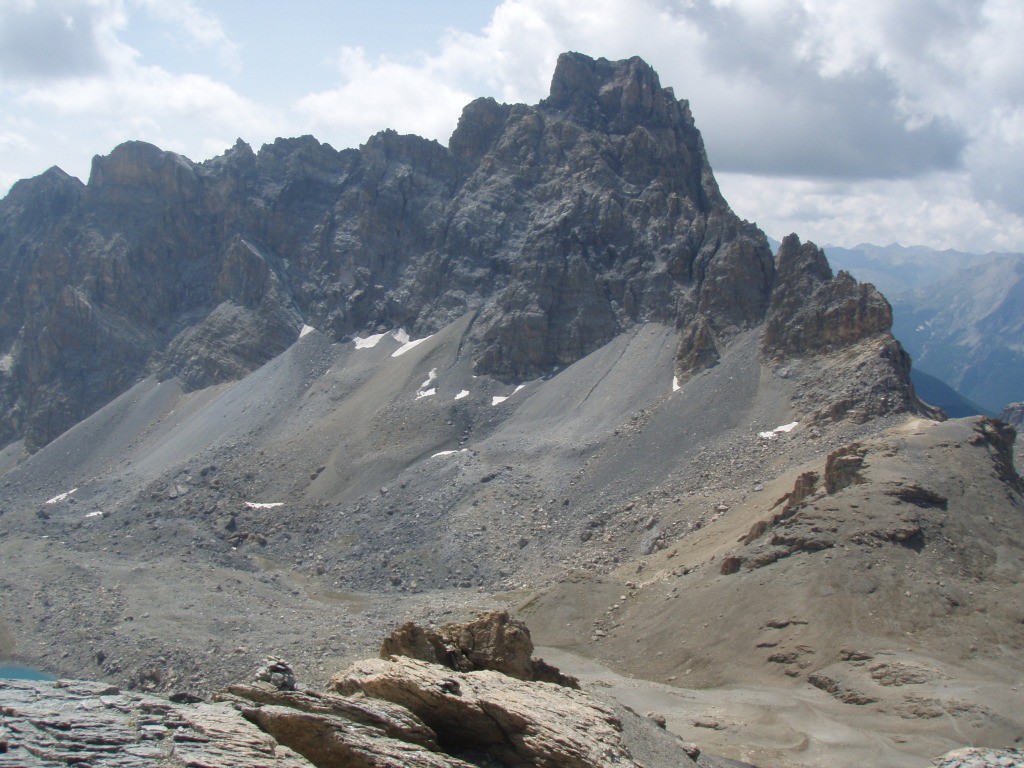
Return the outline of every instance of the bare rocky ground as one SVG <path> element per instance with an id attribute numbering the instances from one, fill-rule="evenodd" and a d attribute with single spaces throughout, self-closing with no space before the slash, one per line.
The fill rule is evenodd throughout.
<path id="1" fill-rule="evenodd" d="M 965 743 L 1007 745 L 1022 737 L 1021 495 L 1003 466 L 999 437 L 971 420 L 941 424 L 899 417 L 823 420 L 816 405 L 845 387 L 870 386 L 872 348 L 854 348 L 841 382 L 811 359 L 774 367 L 759 360 L 757 330 L 735 340 L 717 366 L 673 389 L 673 332 L 643 325 L 556 375 L 517 387 L 474 375 L 460 355 L 466 319 L 399 355 L 401 343 L 389 334 L 371 349 L 331 343 L 314 331 L 239 383 L 184 394 L 174 381 L 147 380 L 19 465 L 13 449 L 0 456 L 0 652 L 64 676 L 107 680 L 144 691 L 209 693 L 248 676 L 268 654 L 289 659 L 302 685 L 321 686 L 344 664 L 369 655 L 389 628 L 408 619 L 432 625 L 504 605 L 521 611 L 539 643 L 616 670 L 593 674 L 635 710 L 665 710 L 668 728 L 714 752 L 764 765 L 827 765 L 847 754 L 911 765 Z M 848 486 L 827 490 L 826 456 L 855 442 L 865 449 Z M 815 486 L 774 523 L 802 474 L 818 473 Z M 761 534 L 741 543 L 762 522 Z"/>
<path id="2" fill-rule="evenodd" d="M 922 756 L 940 754 L 963 742 L 994 745 L 1019 743 L 1024 735 L 1022 677 L 1024 594 L 1021 584 L 1020 496 L 1001 479 L 1010 472 L 991 422 L 965 420 L 938 423 L 917 418 L 833 454 L 833 459 L 797 466 L 766 487 L 767 499 L 737 503 L 676 546 L 605 576 L 582 574 L 550 588 L 522 609 L 540 642 L 605 662 L 611 669 L 590 674 L 666 713 L 675 732 L 726 754 L 765 765 L 827 765 L 838 757 L 849 764 L 920 765 Z M 545 653 L 575 672 L 580 670 L 548 649 Z M 809 473 L 818 474 L 816 488 L 810 490 Z M 659 683 L 627 681 L 621 674 Z"/>

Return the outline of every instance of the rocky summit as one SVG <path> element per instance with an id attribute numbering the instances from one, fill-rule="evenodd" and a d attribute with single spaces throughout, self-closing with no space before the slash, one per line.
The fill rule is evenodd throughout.
<path id="1" fill-rule="evenodd" d="M 0 658 L 92 683 L 5 683 L 3 716 L 48 749 L 63 749 L 67 709 L 95 713 L 128 760 L 177 759 L 202 764 L 326 765 L 343 753 L 360 765 L 685 765 L 723 754 L 726 765 L 794 766 L 873 765 L 914 768 L 968 743 L 994 751 L 1024 738 L 1019 682 L 1024 671 L 1022 497 L 1012 426 L 990 418 L 948 419 L 916 396 L 888 302 L 876 289 L 832 268 L 819 248 L 790 234 L 774 256 L 762 231 L 733 214 L 718 190 L 690 111 L 642 60 L 612 62 L 564 53 L 547 98 L 532 107 L 477 100 L 466 107 L 448 146 L 387 131 L 340 152 L 309 137 L 277 141 L 255 153 L 242 143 L 203 164 L 135 142 L 96 159 L 87 185 L 55 169 L 14 186 L 0 212 Z M 239 750 L 213 756 L 211 734 L 230 732 Z"/>

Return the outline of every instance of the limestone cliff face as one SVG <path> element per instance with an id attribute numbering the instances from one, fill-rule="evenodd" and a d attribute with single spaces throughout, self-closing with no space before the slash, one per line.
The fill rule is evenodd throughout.
<path id="1" fill-rule="evenodd" d="M 714 363 L 735 333 L 768 321 L 765 349 L 773 355 L 814 354 L 871 334 L 887 334 L 892 315 L 879 293 L 805 259 L 781 255 L 777 266 L 762 231 L 735 216 L 719 192 L 687 103 L 660 85 L 657 74 L 639 58 L 613 62 L 571 53 L 560 56 L 548 98 L 537 105 L 506 105 L 482 98 L 467 105 L 448 146 L 387 130 L 343 152 L 308 137 L 278 140 L 255 153 L 243 142 L 202 165 L 136 141 L 96 158 L 87 186 L 56 169 L 15 186 L 0 208 L 0 446 L 23 436 L 29 451 L 43 445 L 144 375 L 177 376 L 190 388 L 240 377 L 288 347 L 306 323 L 339 340 L 356 333 L 401 327 L 422 336 L 467 313 L 474 317 L 467 349 L 478 372 L 519 381 L 576 361 L 635 323 L 661 321 L 681 330 L 676 372 L 681 378 Z"/>
<path id="2" fill-rule="evenodd" d="M 886 299 L 871 284 L 858 284 L 847 271 L 834 277 L 823 252 L 812 243 L 801 243 L 794 233 L 783 240 L 777 255 L 776 280 L 765 324 L 764 350 L 783 356 L 826 351 L 846 346 L 872 336 L 889 333 L 892 325 L 892 310 Z"/>
<path id="3" fill-rule="evenodd" d="M 820 396 L 815 420 L 849 417 L 860 420 L 894 411 L 915 411 L 937 418 L 943 418 L 942 411 L 919 402 L 910 379 L 911 359 L 891 333 L 892 310 L 884 296 L 870 284 L 860 284 L 846 271 L 834 276 L 822 250 L 812 243 L 802 243 L 794 233 L 784 239 L 777 254 L 775 280 L 764 326 L 762 352 L 768 359 L 781 360 L 796 357 L 835 357 L 828 394 Z"/>

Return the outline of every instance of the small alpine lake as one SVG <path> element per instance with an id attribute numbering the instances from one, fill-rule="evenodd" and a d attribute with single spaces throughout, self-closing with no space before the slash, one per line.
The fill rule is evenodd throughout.
<path id="1" fill-rule="evenodd" d="M 8 664 L 0 662 L 0 679 L 44 680 L 54 680 L 55 678 L 48 674 L 28 667 L 12 664 Z"/>

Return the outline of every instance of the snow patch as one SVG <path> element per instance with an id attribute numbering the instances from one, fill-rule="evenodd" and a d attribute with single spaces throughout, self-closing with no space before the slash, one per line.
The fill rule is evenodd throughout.
<path id="1" fill-rule="evenodd" d="M 13 367 L 13 357 L 11 353 L 7 353 L 0 357 L 0 373 L 9 373 Z"/>
<path id="2" fill-rule="evenodd" d="M 77 487 L 65 492 L 57 495 L 50 499 L 45 502 L 45 504 L 50 505 L 56 504 L 68 498 L 78 490 Z"/>
<path id="3" fill-rule="evenodd" d="M 462 399 L 466 397 L 470 394 L 469 390 L 462 389 L 459 393 L 455 395 L 454 400 Z"/>
<path id="4" fill-rule="evenodd" d="M 412 340 L 404 329 L 400 329 L 392 334 L 394 339 L 399 342 L 402 346 L 397 350 L 392 353 L 391 357 L 395 358 L 404 354 L 420 344 L 433 337 L 430 335 L 420 339 Z"/>
<path id="5" fill-rule="evenodd" d="M 442 457 L 461 453 L 465 453 L 469 451 L 468 448 L 464 448 L 460 450 L 451 450 L 443 451 L 433 454 L 431 458 Z"/>
<path id="6" fill-rule="evenodd" d="M 101 511 L 96 511 L 85 514 L 85 518 L 103 517 L 104 513 Z"/>
<path id="7" fill-rule="evenodd" d="M 356 349 L 366 349 L 375 347 L 387 334 L 387 331 L 379 334 L 371 335 L 367 337 L 355 337 L 353 340 Z"/>
<path id="8" fill-rule="evenodd" d="M 779 433 L 788 433 L 798 426 L 799 422 L 791 422 L 791 423 L 777 427 L 773 430 L 760 432 L 757 434 L 760 438 L 768 440 L 774 439 Z"/>
<path id="9" fill-rule="evenodd" d="M 437 369 L 435 368 L 430 370 L 428 377 L 419 387 L 416 394 L 416 399 L 418 400 L 422 398 L 432 396 L 436 394 L 436 388 L 430 386 L 437 380 Z"/>
<path id="10" fill-rule="evenodd" d="M 681 385 L 679 381 L 678 376 L 674 376 L 672 383 L 672 391 L 675 392 L 681 390 Z"/>
<path id="11" fill-rule="evenodd" d="M 299 334 L 300 339 L 312 332 L 316 330 L 315 328 L 309 325 L 304 324 Z"/>
<path id="12" fill-rule="evenodd" d="M 520 391 L 525 388 L 526 384 L 521 384 L 516 386 L 511 394 L 506 396 L 493 396 L 491 401 L 492 407 L 496 406 L 504 402 L 514 395 Z"/>
<path id="13" fill-rule="evenodd" d="M 245 507 L 249 509 L 269 509 L 283 507 L 285 503 L 281 502 L 262 503 L 258 502 L 245 502 Z"/>

